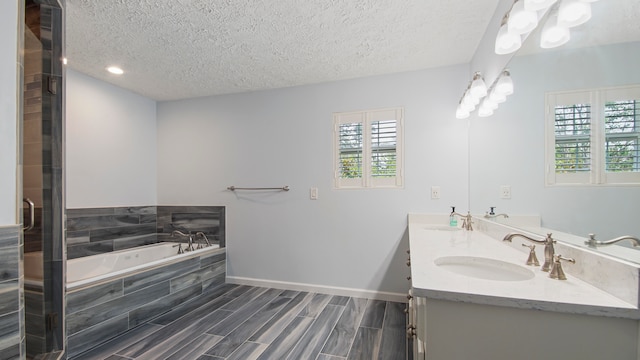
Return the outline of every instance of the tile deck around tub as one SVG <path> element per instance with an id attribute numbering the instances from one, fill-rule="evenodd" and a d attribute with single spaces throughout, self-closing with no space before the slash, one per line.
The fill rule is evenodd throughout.
<path id="1" fill-rule="evenodd" d="M 73 359 L 177 359 L 192 360 L 309 359 L 343 360 L 354 359 L 365 359 L 398 360 L 406 358 L 405 331 L 405 304 L 375 300 L 255 287 L 224 284 L 206 295 L 185 303 L 145 324 Z"/>

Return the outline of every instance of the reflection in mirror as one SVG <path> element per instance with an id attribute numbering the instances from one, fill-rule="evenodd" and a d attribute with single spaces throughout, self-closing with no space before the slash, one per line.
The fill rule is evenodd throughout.
<path id="1" fill-rule="evenodd" d="M 549 184 L 546 177 L 549 172 L 555 172 L 551 155 L 551 166 L 545 163 L 545 147 L 554 149 L 553 137 L 545 139 L 545 122 L 555 113 L 545 102 L 549 94 L 586 90 L 593 92 L 640 84 L 640 71 L 637 64 L 640 57 L 640 26 L 636 19 L 640 16 L 640 2 L 633 0 L 612 0 L 592 3 L 592 19 L 587 23 L 571 29 L 571 40 L 563 46 L 552 49 L 540 49 L 540 35 L 534 32 L 508 66 L 515 84 L 515 93 L 489 118 L 472 117 L 470 121 L 470 184 L 471 188 L 470 205 L 475 214 L 484 214 L 493 205 L 497 212 L 513 215 L 540 215 L 541 227 L 526 227 L 529 231 L 544 234 L 548 231 L 554 232 L 555 238 L 585 247 L 588 234 L 593 233 L 598 240 L 604 241 L 623 235 L 640 237 L 640 184 L 593 184 Z M 629 242 L 622 242 L 612 246 L 598 247 L 598 251 L 640 262 L 640 251 L 633 251 Z M 627 147 L 632 157 L 632 172 L 639 173 L 638 160 L 640 149 L 636 130 L 635 136 Z M 603 150 L 594 157 L 605 159 L 604 135 L 590 146 L 591 155 L 598 151 L 598 143 Z M 500 188 L 507 184 L 511 189 L 511 199 L 501 198 Z M 634 116 L 630 126 L 640 127 L 640 114 Z M 503 223 L 510 219 L 496 219 Z M 637 96 L 629 100 L 640 101 Z M 602 170 L 606 177 L 609 170 Z"/>

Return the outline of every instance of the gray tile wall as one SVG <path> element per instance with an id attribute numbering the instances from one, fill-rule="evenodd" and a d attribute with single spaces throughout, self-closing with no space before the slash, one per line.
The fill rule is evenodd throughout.
<path id="1" fill-rule="evenodd" d="M 190 232 L 194 233 L 200 231 L 204 232 L 209 240 L 218 244 L 222 247 L 225 247 L 225 206 L 158 206 L 157 210 L 157 232 L 159 241 L 170 241 L 169 236 L 173 230 L 179 230 L 183 232 Z"/>
<path id="2" fill-rule="evenodd" d="M 225 247 L 225 208 L 220 206 L 142 206 L 140 207 L 124 207 L 67 209 L 67 258 L 70 259 L 150 244 L 161 241 L 184 241 L 184 239 L 171 238 L 170 234 L 174 230 L 179 230 L 185 232 L 194 232 L 201 231 L 205 233 L 211 242 L 219 243 L 220 247 Z"/>
<path id="3" fill-rule="evenodd" d="M 149 244 L 157 242 L 156 229 L 156 206 L 142 206 L 137 207 L 88 208 L 78 209 L 67 209 L 66 229 L 67 233 L 67 259 L 82 257 Z"/>
<path id="4" fill-rule="evenodd" d="M 72 358 L 116 336 L 143 324 L 171 310 L 176 306 L 187 301 L 192 301 L 224 284 L 226 272 L 226 249 L 219 249 L 208 254 L 130 276 L 67 293 L 66 325 L 68 342 L 67 355 Z"/>
<path id="5" fill-rule="evenodd" d="M 0 360 L 9 359 L 19 359 L 24 358 L 25 353 L 24 296 L 22 288 L 21 270 L 22 264 L 22 248 L 21 231 L 20 226 L 9 226 L 5 227 L 0 227 Z"/>

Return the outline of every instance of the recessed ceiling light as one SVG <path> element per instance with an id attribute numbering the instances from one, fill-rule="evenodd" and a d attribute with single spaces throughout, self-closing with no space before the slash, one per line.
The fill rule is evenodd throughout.
<path id="1" fill-rule="evenodd" d="M 108 71 L 113 74 L 120 75 L 124 73 L 124 71 L 120 68 L 115 66 L 111 66 L 107 68 L 107 72 Z"/>

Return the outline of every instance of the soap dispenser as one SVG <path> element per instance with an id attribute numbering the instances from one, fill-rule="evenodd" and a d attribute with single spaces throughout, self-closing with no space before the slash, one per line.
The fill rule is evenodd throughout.
<path id="1" fill-rule="evenodd" d="M 451 206 L 452 212 L 451 210 L 450 219 L 449 225 L 452 227 L 457 227 L 457 219 L 455 215 L 454 216 L 455 210 L 455 206 Z"/>

